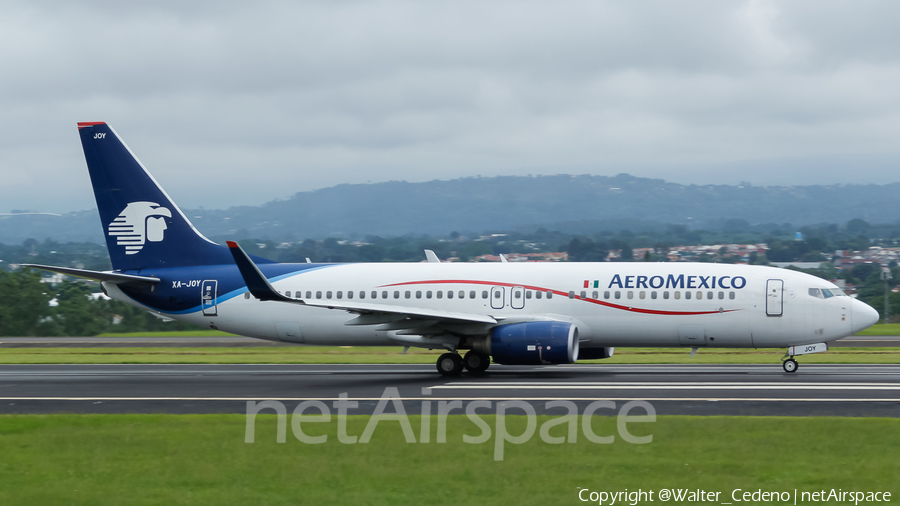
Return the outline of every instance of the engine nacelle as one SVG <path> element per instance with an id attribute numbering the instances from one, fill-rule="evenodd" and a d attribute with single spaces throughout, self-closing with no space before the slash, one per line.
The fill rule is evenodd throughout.
<path id="1" fill-rule="evenodd" d="M 577 361 L 579 353 L 578 328 L 571 323 L 556 321 L 533 321 L 498 326 L 492 329 L 490 337 L 490 348 L 493 361 L 500 364 L 514 365 L 569 364 Z"/>

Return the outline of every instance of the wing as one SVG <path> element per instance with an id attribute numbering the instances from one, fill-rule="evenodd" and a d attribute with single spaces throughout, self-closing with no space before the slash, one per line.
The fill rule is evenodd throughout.
<path id="1" fill-rule="evenodd" d="M 385 325 L 380 330 L 405 330 L 413 329 L 424 330 L 440 322 L 466 324 L 497 325 L 497 320 L 491 316 L 386 304 L 334 301 L 317 301 L 289 298 L 277 292 L 250 258 L 236 242 L 226 241 L 250 293 L 260 300 L 283 302 L 330 309 L 343 310 L 359 314 L 358 318 L 348 321 L 346 325 Z M 415 335 L 422 335 L 417 331 Z"/>

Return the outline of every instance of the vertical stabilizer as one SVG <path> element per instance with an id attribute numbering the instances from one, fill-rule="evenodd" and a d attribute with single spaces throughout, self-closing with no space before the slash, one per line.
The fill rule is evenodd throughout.
<path id="1" fill-rule="evenodd" d="M 78 127 L 113 268 L 120 271 L 155 268 L 223 264 L 234 263 L 227 248 L 217 245 L 200 234 L 110 126 L 103 122 L 82 122 Z"/>

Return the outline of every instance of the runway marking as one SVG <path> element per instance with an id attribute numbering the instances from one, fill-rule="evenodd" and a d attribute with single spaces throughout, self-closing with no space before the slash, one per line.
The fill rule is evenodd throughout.
<path id="1" fill-rule="evenodd" d="M 768 390 L 900 390 L 900 384 L 890 383 L 776 383 L 706 382 L 684 382 L 658 383 L 636 382 L 617 382 L 593 383 L 583 382 L 573 383 L 569 382 L 547 383 L 509 382 L 511 383 L 453 383 L 431 387 L 435 389 L 461 389 L 465 390 L 476 389 L 554 389 L 569 390 L 606 388 L 611 389 L 649 389 L 672 390 L 697 389 L 730 390 L 747 390 L 751 389 Z"/>
<path id="2" fill-rule="evenodd" d="M 900 402 L 900 398 L 869 399 L 853 398 L 732 398 L 683 397 L 580 397 L 576 398 L 566 397 L 432 397 L 401 397 L 402 401 L 425 401 L 442 400 L 449 401 L 453 400 L 472 401 L 484 400 L 495 401 L 510 401 L 515 400 L 538 401 L 568 400 L 575 401 L 592 401 L 601 400 L 624 401 L 636 400 L 657 401 L 676 401 L 745 402 L 749 401 L 760 402 Z M 308 400 L 329 401 L 381 401 L 382 397 L 271 397 L 261 396 L 259 397 L 0 397 L 0 401 L 146 401 L 263 401 L 267 400 L 284 401 L 304 401 Z"/>

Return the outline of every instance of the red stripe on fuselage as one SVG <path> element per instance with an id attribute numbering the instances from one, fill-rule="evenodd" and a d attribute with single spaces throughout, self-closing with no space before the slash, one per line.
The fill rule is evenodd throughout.
<path id="1" fill-rule="evenodd" d="M 550 292 L 567 298 L 569 293 L 535 286 L 500 282 L 472 280 L 431 280 L 429 281 L 415 281 L 398 283 L 383 285 L 380 287 L 427 284 L 472 284 L 511 287 L 521 287 L 530 290 Z M 739 309 L 733 309 L 718 311 L 667 311 L 632 307 L 615 304 L 597 299 L 585 298 L 575 295 L 574 299 L 579 300 L 615 309 L 645 314 L 664 315 L 698 315 L 715 314 L 727 312 L 739 311 Z"/>

